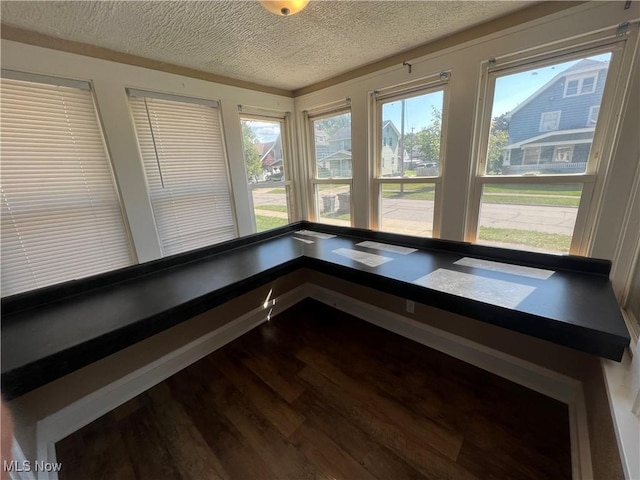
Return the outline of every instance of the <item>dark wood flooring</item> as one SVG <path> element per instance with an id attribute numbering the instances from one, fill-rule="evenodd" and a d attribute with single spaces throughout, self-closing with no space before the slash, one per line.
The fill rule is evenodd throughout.
<path id="1" fill-rule="evenodd" d="M 571 479 L 568 411 L 567 406 L 440 353 L 312 301 L 308 300 L 261 326 L 57 443 L 57 459 L 64 464 L 59 479 L 306 479 Z"/>

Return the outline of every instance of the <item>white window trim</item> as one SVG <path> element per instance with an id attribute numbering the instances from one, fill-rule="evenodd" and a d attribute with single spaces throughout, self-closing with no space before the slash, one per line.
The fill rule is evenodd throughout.
<path id="1" fill-rule="evenodd" d="M 587 73 L 571 75 L 565 77 L 564 89 L 563 94 L 563 98 L 571 97 L 594 93 L 596 91 L 599 75 L 599 70 L 594 73 Z M 594 78 L 593 87 L 591 91 L 585 92 L 582 91 L 585 78 Z M 574 81 L 577 80 L 578 82 L 577 92 L 574 94 L 567 94 L 568 85 L 570 81 Z"/>
<path id="2" fill-rule="evenodd" d="M 240 123 L 244 120 L 252 120 L 279 123 L 282 140 L 285 180 L 274 182 L 267 184 L 246 184 L 249 191 L 250 215 L 254 234 L 257 229 L 256 227 L 255 213 L 252 190 L 266 187 L 285 188 L 287 203 L 288 223 L 292 223 L 301 219 L 300 212 L 300 194 L 296 187 L 297 183 L 295 180 L 298 176 L 297 168 L 293 161 L 293 135 L 290 112 L 274 112 L 243 106 L 239 117 Z M 246 164 L 242 164 L 245 168 L 245 180 L 246 178 Z"/>
<path id="3" fill-rule="evenodd" d="M 557 131 L 559 128 L 562 111 L 558 110 L 554 111 L 543 112 L 541 115 L 539 127 L 539 132 L 544 133 L 548 132 Z M 545 116 L 552 115 L 554 115 L 557 114 L 557 119 L 555 125 L 555 127 L 550 129 L 544 129 L 543 131 L 543 126 L 545 122 Z"/>
<path id="4" fill-rule="evenodd" d="M 600 109 L 600 105 L 594 105 L 589 108 L 587 123 L 587 126 L 593 126 L 597 123 L 597 119 L 599 114 Z M 594 112 L 597 110 L 598 113 L 595 115 L 595 119 L 593 118 L 594 116 Z"/>
<path id="5" fill-rule="evenodd" d="M 308 181 L 306 182 L 308 186 L 306 194 L 307 204 L 307 216 L 312 222 L 323 223 L 320 217 L 320 213 L 317 208 L 316 195 L 316 190 L 319 185 L 349 185 L 351 196 L 350 224 L 352 227 L 354 223 L 353 204 L 353 169 L 351 178 L 317 178 L 317 165 L 315 151 L 315 137 L 314 122 L 325 118 L 347 114 L 352 115 L 350 103 L 349 99 L 329 104 L 325 106 L 314 109 L 303 111 L 303 126 L 305 133 L 305 156 L 307 160 L 306 164 L 308 171 Z"/>
<path id="6" fill-rule="evenodd" d="M 570 143 L 572 144 L 558 144 L 554 146 L 554 150 L 552 158 L 552 163 L 571 163 L 573 159 L 574 149 L 574 144 Z M 568 162 L 561 162 L 556 160 L 557 155 L 559 147 L 560 148 L 568 148 L 566 147 L 570 147 L 570 158 Z"/>
<path id="7" fill-rule="evenodd" d="M 371 98 L 373 105 L 372 111 L 374 115 L 370 147 L 372 152 L 370 170 L 371 174 L 369 181 L 372 186 L 371 190 L 369 228 L 380 231 L 381 223 L 382 184 L 422 184 L 435 186 L 434 199 L 434 212 L 431 238 L 439 238 L 441 229 L 443 214 L 442 187 L 445 169 L 443 160 L 446 156 L 448 108 L 449 97 L 447 86 L 450 75 L 433 74 L 420 81 L 413 82 L 409 85 L 401 86 L 393 86 L 381 91 L 372 92 Z M 443 91 L 443 105 L 441 123 L 441 136 L 439 170 L 439 176 L 417 177 L 381 177 L 381 137 L 385 134 L 382 130 L 383 121 L 382 116 L 382 104 L 416 97 L 438 91 Z"/>
<path id="8" fill-rule="evenodd" d="M 476 132 L 483 132 L 474 136 L 475 166 L 475 174 L 471 180 L 471 192 L 467 201 L 465 229 L 465 241 L 476 242 L 483 188 L 485 184 L 503 184 L 507 183 L 542 184 L 581 183 L 583 188 L 569 254 L 588 255 L 595 226 L 595 218 L 600 205 L 604 184 L 603 177 L 613 150 L 613 143 L 616 136 L 609 125 L 624 96 L 625 86 L 620 82 L 627 76 L 618 74 L 623 71 L 628 74 L 633 58 L 633 47 L 638 32 L 634 32 L 625 38 L 614 38 L 606 32 L 600 32 L 581 45 L 568 41 L 554 51 L 541 49 L 537 54 L 529 55 L 520 53 L 508 56 L 498 66 L 493 60 L 482 63 L 484 71 L 481 77 L 480 96 L 483 100 L 477 110 L 476 125 Z M 506 75 L 511 72 L 522 71 L 541 66 L 550 65 L 573 58 L 582 58 L 604 52 L 612 52 L 607 84 L 603 93 L 601 114 L 599 118 L 599 127 L 594 134 L 587 170 L 584 174 L 527 176 L 517 175 L 501 175 L 491 176 L 485 174 L 487 152 L 496 77 Z"/>

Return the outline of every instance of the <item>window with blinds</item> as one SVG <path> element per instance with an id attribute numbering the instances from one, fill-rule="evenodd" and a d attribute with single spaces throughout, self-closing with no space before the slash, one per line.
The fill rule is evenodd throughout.
<path id="1" fill-rule="evenodd" d="M 51 83 L 59 80 L 39 77 L 35 82 L 31 76 L 2 71 L 0 102 L 1 186 L 2 297 L 127 266 L 134 262 L 113 175 L 106 151 L 91 92 L 87 83 L 59 81 L 65 85 Z"/>
<path id="2" fill-rule="evenodd" d="M 150 197 L 162 250 L 165 256 L 225 241 L 237 237 L 237 231 L 229 185 L 229 180 L 222 139 L 217 103 L 168 97 L 130 90 L 130 102 L 147 179 Z"/>

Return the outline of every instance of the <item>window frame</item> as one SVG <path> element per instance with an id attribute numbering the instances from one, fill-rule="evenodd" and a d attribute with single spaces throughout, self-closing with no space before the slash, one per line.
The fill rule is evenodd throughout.
<path id="1" fill-rule="evenodd" d="M 585 74 L 587 73 L 570 75 L 565 78 L 565 82 L 563 94 L 563 98 L 578 96 L 594 93 L 596 90 L 600 72 L 599 71 L 594 74 Z M 584 84 L 584 80 L 588 78 L 594 78 L 593 86 L 591 90 L 587 92 L 583 91 Z M 567 94 L 568 86 L 570 81 L 578 81 L 577 90 L 575 94 Z"/>
<path id="2" fill-rule="evenodd" d="M 613 114 L 620 106 L 624 91 L 618 84 L 626 53 L 625 48 L 627 37 L 621 38 L 611 34 L 594 34 L 579 44 L 568 42 L 554 50 L 543 47 L 530 52 L 507 55 L 499 63 L 493 58 L 482 62 L 478 105 L 476 113 L 471 184 L 471 193 L 467 199 L 464 241 L 477 242 L 483 189 L 485 185 L 516 184 L 532 184 L 545 185 L 575 183 L 582 183 L 582 192 L 568 254 L 589 255 L 595 228 L 595 218 L 602 197 L 606 168 L 612 153 L 615 135 L 610 126 L 615 119 Z M 498 77 L 608 52 L 612 53 L 602 98 L 598 125 L 595 129 L 586 169 L 583 174 L 507 175 L 486 175 L 486 167 L 490 127 L 496 81 Z"/>
<path id="3" fill-rule="evenodd" d="M 280 124 L 280 130 L 283 158 L 284 180 L 269 183 L 267 187 L 283 187 L 286 192 L 288 224 L 292 223 L 298 219 L 300 210 L 299 205 L 299 197 L 296 186 L 295 177 L 295 167 L 293 163 L 292 125 L 290 112 L 282 112 L 268 111 L 244 106 L 239 109 L 239 120 L 241 128 L 243 120 L 250 120 L 278 123 Z M 253 227 L 253 233 L 257 233 L 257 226 L 255 216 L 255 209 L 253 199 L 253 189 L 265 188 L 265 184 L 249 184 L 246 169 L 246 163 L 243 164 L 245 175 L 245 179 L 249 195 L 250 215 L 251 223 Z M 244 144 L 243 142 L 243 161 L 244 163 Z"/>
<path id="4" fill-rule="evenodd" d="M 575 148 L 575 144 L 571 144 L 569 145 L 556 145 L 554 146 L 554 150 L 552 158 L 552 163 L 571 163 L 573 159 L 573 156 Z M 561 149 L 570 149 L 569 158 L 568 162 L 557 160 L 557 156 L 558 152 Z"/>
<path id="5" fill-rule="evenodd" d="M 381 231 L 382 221 L 382 189 L 384 184 L 398 184 L 411 185 L 415 184 L 434 185 L 434 211 L 431 237 L 424 238 L 439 238 L 441 233 L 443 210 L 442 188 L 446 169 L 445 163 L 446 155 L 448 116 L 449 96 L 448 85 L 452 72 L 446 71 L 426 76 L 422 79 L 403 85 L 395 85 L 385 89 L 371 92 L 371 98 L 372 126 L 370 148 L 371 152 L 369 169 L 371 173 L 369 179 L 370 187 L 370 206 L 369 229 Z M 381 155 L 382 145 L 381 140 L 384 135 L 383 128 L 382 108 L 384 104 L 404 99 L 409 99 L 441 91 L 443 92 L 439 161 L 439 174 L 435 176 L 411 177 L 383 177 L 381 173 L 382 160 Z"/>
<path id="6" fill-rule="evenodd" d="M 558 130 L 560 125 L 560 121 L 562 112 L 560 109 L 555 111 L 542 112 L 540 122 L 538 131 L 541 133 L 545 133 Z M 557 114 L 557 116 L 554 127 L 549 129 L 543 129 L 543 125 L 545 124 L 545 115 Z"/>
<path id="7" fill-rule="evenodd" d="M 353 153 L 352 156 L 352 174 L 350 178 L 318 178 L 317 171 L 316 153 L 315 151 L 316 141 L 314 122 L 324 119 L 349 113 L 351 121 L 351 137 L 353 137 L 353 130 L 351 102 L 349 98 L 329 104 L 327 105 L 303 111 L 305 148 L 307 172 L 308 181 L 306 182 L 308 186 L 306 194 L 307 204 L 307 215 L 311 222 L 323 223 L 320 216 L 317 206 L 316 195 L 316 190 L 319 185 L 348 185 L 350 193 L 350 226 L 354 226 L 353 191 L 353 179 L 354 175 L 353 164 Z"/>
<path id="8" fill-rule="evenodd" d="M 240 232 L 237 209 L 231 177 L 231 170 L 229 162 L 221 103 L 217 100 L 179 95 L 168 93 L 136 88 L 126 88 L 127 100 L 128 106 L 132 121 L 143 170 L 145 177 L 145 185 L 147 196 L 152 207 L 152 213 L 154 225 L 162 258 L 177 254 L 188 252 L 218 244 L 221 242 L 210 243 L 204 246 L 187 249 L 177 253 L 166 253 L 158 228 L 155 211 L 153 209 L 153 199 L 148 181 L 147 174 L 139 138 L 135 123 L 132 106 L 130 100 L 133 98 L 149 98 L 202 106 L 207 107 L 214 108 L 220 133 L 220 139 L 224 168 L 233 224 L 234 238 L 240 238 Z"/>

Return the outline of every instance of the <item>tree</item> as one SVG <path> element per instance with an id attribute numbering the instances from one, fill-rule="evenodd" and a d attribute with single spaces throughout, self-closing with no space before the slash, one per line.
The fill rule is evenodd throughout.
<path id="1" fill-rule="evenodd" d="M 260 155 L 255 146 L 256 135 L 251 129 L 248 122 L 242 121 L 242 129 L 244 145 L 244 152 L 247 175 L 248 179 L 258 179 L 262 174 L 262 164 L 260 159 Z"/>
<path id="2" fill-rule="evenodd" d="M 339 115 L 333 116 L 316 121 L 316 125 L 325 132 L 331 137 L 342 128 L 351 125 L 351 119 L 349 114 L 343 114 Z"/>
<path id="3" fill-rule="evenodd" d="M 415 143 L 420 154 L 422 161 L 430 163 L 438 163 L 440 159 L 441 127 L 441 111 L 433 106 L 432 115 L 432 122 L 430 126 L 424 128 L 415 134 L 416 138 Z"/>
<path id="4" fill-rule="evenodd" d="M 487 161 L 487 174 L 498 174 L 501 172 L 505 153 L 505 148 L 508 143 L 509 136 L 508 132 L 509 128 L 510 120 L 509 112 L 496 116 L 492 121 L 488 144 Z"/>

